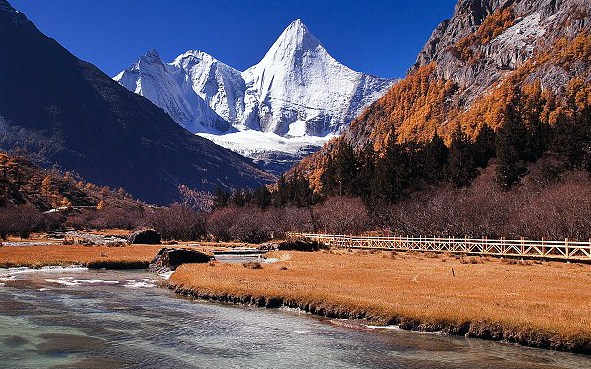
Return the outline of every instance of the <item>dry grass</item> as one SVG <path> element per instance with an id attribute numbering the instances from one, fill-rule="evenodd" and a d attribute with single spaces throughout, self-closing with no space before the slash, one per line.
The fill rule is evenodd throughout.
<path id="1" fill-rule="evenodd" d="M 162 246 L 160 245 L 128 245 L 117 247 L 113 247 L 102 245 L 96 245 L 88 246 L 75 244 L 73 245 L 41 245 L 37 246 L 33 244 L 30 246 L 8 246 L 0 247 L 0 267 L 11 267 L 24 266 L 36 268 L 44 266 L 65 265 L 85 265 L 99 267 L 117 267 L 134 266 L 145 267 L 157 253 Z"/>
<path id="2" fill-rule="evenodd" d="M 170 278 L 171 287 L 184 288 L 206 296 L 224 295 L 274 298 L 319 306 L 328 311 L 332 308 L 363 312 L 368 316 L 387 322 L 414 321 L 417 329 L 428 326 L 442 327 L 446 324 L 458 326 L 495 326 L 519 335 L 534 335 L 538 339 L 549 339 L 548 348 L 558 341 L 588 345 L 591 340 L 591 290 L 588 285 L 591 278 L 591 266 L 574 264 L 506 264 L 499 261 L 480 258 L 467 261 L 446 255 L 436 258 L 398 254 L 393 260 L 391 253 L 373 254 L 363 252 L 341 253 L 318 252 L 314 253 L 277 252 L 272 256 L 280 258 L 280 262 L 265 265 L 259 270 L 245 268 L 241 265 L 217 264 L 215 268 L 199 265 L 183 265 Z"/>
<path id="3" fill-rule="evenodd" d="M 45 266 L 68 265 L 87 265 L 91 267 L 102 267 L 115 269 L 122 268 L 145 268 L 152 259 L 162 247 L 189 248 L 205 252 L 210 252 L 214 250 L 221 250 L 236 247 L 256 247 L 256 245 L 241 243 L 189 242 L 179 242 L 173 245 L 130 245 L 126 244 L 110 245 L 86 245 L 77 243 L 83 238 L 69 237 L 62 239 L 50 239 L 46 233 L 33 233 L 29 239 L 23 239 L 16 237 L 9 237 L 8 242 L 27 242 L 27 246 L 0 246 L 0 268 L 25 266 L 36 268 Z M 100 235 L 109 236 L 117 235 L 127 237 L 132 231 L 116 229 L 108 229 L 110 230 L 83 232 Z M 35 245 L 40 242 L 55 242 L 57 245 Z"/>

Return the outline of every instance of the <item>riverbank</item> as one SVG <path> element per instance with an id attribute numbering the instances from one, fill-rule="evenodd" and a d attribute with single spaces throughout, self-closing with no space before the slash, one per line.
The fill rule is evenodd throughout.
<path id="1" fill-rule="evenodd" d="M 473 258 L 445 255 L 357 251 L 330 253 L 275 252 L 268 256 L 279 259 L 277 263 L 263 264 L 263 269 L 252 269 L 237 265 L 217 263 L 213 265 L 182 265 L 170 278 L 168 287 L 180 294 L 207 299 L 275 308 L 285 306 L 299 309 L 323 316 L 338 318 L 366 319 L 370 324 L 398 325 L 401 329 L 445 333 L 503 341 L 536 347 L 587 354 L 591 354 L 591 291 L 588 287 L 591 276 L 591 266 L 587 265 Z"/>

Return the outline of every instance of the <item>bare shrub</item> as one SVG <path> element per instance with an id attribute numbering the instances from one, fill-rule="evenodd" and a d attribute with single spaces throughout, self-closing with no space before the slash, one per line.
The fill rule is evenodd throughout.
<path id="1" fill-rule="evenodd" d="M 257 208 L 241 208 L 235 209 L 235 216 L 234 221 L 229 230 L 232 239 L 238 240 L 244 242 L 255 243 L 259 243 L 267 241 L 270 239 L 268 230 L 266 228 L 264 222 L 263 211 Z"/>
<path id="2" fill-rule="evenodd" d="M 142 211 L 138 208 L 125 208 L 114 206 L 105 206 L 98 210 L 82 209 L 68 215 L 65 225 L 77 230 L 90 229 L 115 229 L 115 228 L 131 230 L 141 225 L 144 220 Z"/>
<path id="3" fill-rule="evenodd" d="M 163 239 L 172 240 L 181 240 L 188 241 L 202 239 L 206 234 L 206 224 L 207 220 L 205 214 L 196 211 L 189 207 L 178 204 L 174 204 L 169 208 L 165 208 L 157 210 L 149 214 L 147 220 L 148 225 L 154 228 L 161 235 Z"/>
<path id="4" fill-rule="evenodd" d="M 28 238 L 32 232 L 41 230 L 43 227 L 43 216 L 39 210 L 32 205 L 27 204 L 25 205 L 6 207 L 0 208 L 0 238 L 5 240 L 10 235 L 17 235 L 23 238 Z"/>
<path id="5" fill-rule="evenodd" d="M 233 238 L 230 233 L 230 228 L 233 224 L 236 217 L 236 208 L 222 208 L 216 210 L 208 216 L 206 226 L 207 232 L 213 236 L 217 241 L 229 241 Z"/>
<path id="6" fill-rule="evenodd" d="M 318 227 L 314 214 L 311 208 L 300 208 L 292 206 L 278 209 L 270 209 L 266 211 L 271 219 L 271 217 L 275 220 L 270 219 L 271 221 L 275 228 L 280 230 L 280 232 L 294 231 L 307 233 L 316 231 Z"/>
<path id="7" fill-rule="evenodd" d="M 143 214 L 141 210 L 133 208 L 125 208 L 113 206 L 105 206 L 105 207 L 97 211 L 95 219 L 91 222 L 90 227 L 96 229 L 113 229 L 115 228 L 131 230 L 139 226 L 142 222 Z"/>
<path id="8" fill-rule="evenodd" d="M 369 215 L 366 207 L 362 200 L 358 198 L 340 197 L 334 197 L 329 199 L 323 204 L 318 206 L 314 209 L 314 213 L 318 220 L 321 229 L 333 234 L 358 234 L 368 229 L 369 223 Z"/>

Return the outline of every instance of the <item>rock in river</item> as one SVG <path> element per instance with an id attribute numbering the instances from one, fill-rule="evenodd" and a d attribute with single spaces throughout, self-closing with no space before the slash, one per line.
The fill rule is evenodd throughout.
<path id="1" fill-rule="evenodd" d="M 129 236 L 128 241 L 131 244 L 161 244 L 161 235 L 153 229 L 148 229 L 136 232 L 135 232 Z"/>
<path id="2" fill-rule="evenodd" d="M 170 248 L 162 248 L 150 263 L 149 268 L 151 272 L 158 272 L 173 271 L 181 265 L 187 263 L 207 263 L 214 258 L 213 256 L 194 250 L 182 248 L 178 249 Z"/>

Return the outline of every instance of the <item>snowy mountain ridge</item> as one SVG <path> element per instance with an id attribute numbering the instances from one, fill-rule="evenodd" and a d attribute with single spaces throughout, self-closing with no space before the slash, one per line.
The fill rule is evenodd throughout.
<path id="1" fill-rule="evenodd" d="M 320 146 L 335 134 L 340 133 L 344 127 L 368 106 L 384 94 L 395 81 L 354 71 L 336 61 L 299 18 L 287 27 L 259 63 L 243 72 L 237 70 L 200 51 L 189 51 L 179 56 L 171 63 L 164 63 L 156 51 L 151 51 L 139 58 L 137 62 L 113 78 L 129 90 L 144 96 L 163 109 L 178 123 L 195 134 L 220 135 L 218 142 L 231 149 L 238 149 L 232 145 L 241 132 L 252 130 L 272 135 L 259 141 L 251 141 L 252 153 L 259 153 L 265 150 L 269 141 L 279 142 L 276 138 L 312 137 L 313 146 Z M 241 141 L 263 136 L 248 134 Z M 231 141 L 223 139 L 224 134 L 233 134 Z"/>

